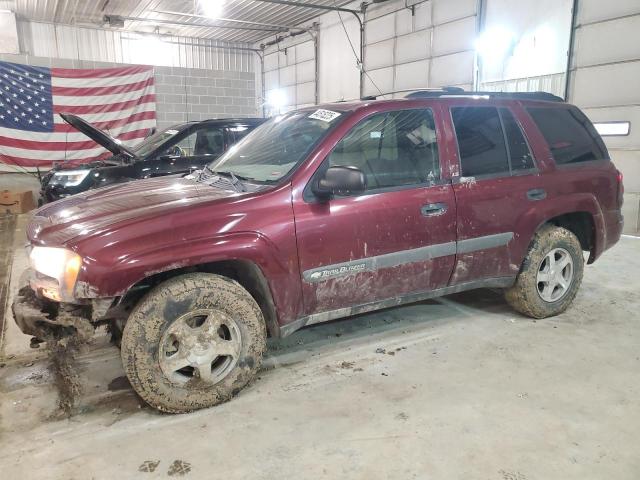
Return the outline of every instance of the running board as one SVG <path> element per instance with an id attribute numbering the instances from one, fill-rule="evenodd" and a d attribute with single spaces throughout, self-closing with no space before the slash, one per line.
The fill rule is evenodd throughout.
<path id="1" fill-rule="evenodd" d="M 421 301 L 442 296 L 480 288 L 508 288 L 514 284 L 516 277 L 512 277 L 500 277 L 478 280 L 445 287 L 429 291 L 412 293 L 379 301 L 371 302 L 351 307 L 346 307 L 334 310 L 314 314 L 302 317 L 280 327 L 280 336 L 285 337 L 306 326 L 322 323 L 337 319 L 373 311 Z"/>

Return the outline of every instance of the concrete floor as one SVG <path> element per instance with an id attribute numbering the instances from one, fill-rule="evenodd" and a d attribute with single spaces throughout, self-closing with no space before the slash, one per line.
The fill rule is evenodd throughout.
<path id="1" fill-rule="evenodd" d="M 28 341 L 7 317 L 2 347 L 4 368 L 0 368 L 0 463 L 3 478 L 85 478 L 106 479 L 183 477 L 197 479 L 285 479 L 289 478 L 546 480 L 595 479 L 638 480 L 640 472 L 640 239 L 627 237 L 586 271 L 584 283 L 573 307 L 560 317 L 536 321 L 519 316 L 509 309 L 498 292 L 484 289 L 308 328 L 282 341 L 271 342 L 265 368 L 258 381 L 229 403 L 204 411 L 176 416 L 160 414 L 141 404 L 124 379 L 117 351 L 100 335 L 91 347 L 76 356 L 73 366 L 79 388 L 71 418 L 62 418 L 58 405 L 61 384 L 45 350 L 28 350 Z M 24 265 L 22 231 L 16 232 L 11 291 L 15 290 L 17 273 Z"/>

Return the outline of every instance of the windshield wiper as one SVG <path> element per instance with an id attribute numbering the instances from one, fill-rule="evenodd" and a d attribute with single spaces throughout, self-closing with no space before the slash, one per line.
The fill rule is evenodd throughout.
<path id="1" fill-rule="evenodd" d="M 231 183 L 235 189 L 239 192 L 246 192 L 246 186 L 238 179 L 249 180 L 249 177 L 239 176 L 230 171 L 215 171 L 212 173 L 219 175 L 226 176 L 230 177 Z"/>
<path id="2" fill-rule="evenodd" d="M 200 171 L 196 180 L 199 181 L 202 179 L 205 173 L 205 172 L 209 174 L 215 174 L 211 168 L 207 165 L 205 165 L 201 171 Z"/>

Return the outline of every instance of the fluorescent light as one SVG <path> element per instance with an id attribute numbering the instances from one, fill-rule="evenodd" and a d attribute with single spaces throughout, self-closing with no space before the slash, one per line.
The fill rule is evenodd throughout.
<path id="1" fill-rule="evenodd" d="M 624 136 L 629 135 L 630 129 L 630 121 L 612 121 L 610 122 L 598 122 L 594 123 L 594 126 L 600 135 L 605 136 Z"/>
<path id="2" fill-rule="evenodd" d="M 217 18 L 221 17 L 223 10 L 224 4 L 224 0 L 200 0 L 199 3 L 204 15 L 210 18 Z"/>
<path id="3" fill-rule="evenodd" d="M 513 48 L 515 43 L 515 35 L 509 30 L 504 27 L 496 26 L 482 32 L 475 43 L 476 50 L 485 62 L 489 64 L 498 64 L 503 61 Z"/>

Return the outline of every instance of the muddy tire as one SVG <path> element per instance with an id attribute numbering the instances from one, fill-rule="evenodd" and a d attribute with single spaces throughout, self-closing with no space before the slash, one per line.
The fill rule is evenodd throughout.
<path id="1" fill-rule="evenodd" d="M 515 283 L 512 287 L 506 290 L 505 295 L 507 301 L 514 309 L 523 314 L 535 318 L 543 318 L 557 315 L 565 311 L 573 301 L 581 284 L 584 268 L 584 260 L 580 243 L 576 236 L 570 231 L 564 228 L 548 224 L 544 226 L 536 233 L 525 258 Z"/>
<path id="2" fill-rule="evenodd" d="M 134 308 L 124 328 L 121 344 L 121 356 L 125 371 L 136 392 L 150 405 L 162 411 L 173 413 L 183 413 L 219 404 L 230 399 L 253 379 L 261 364 L 266 342 L 266 329 L 262 313 L 254 299 L 240 284 L 226 277 L 203 273 L 192 273 L 170 279 L 152 289 Z"/>

